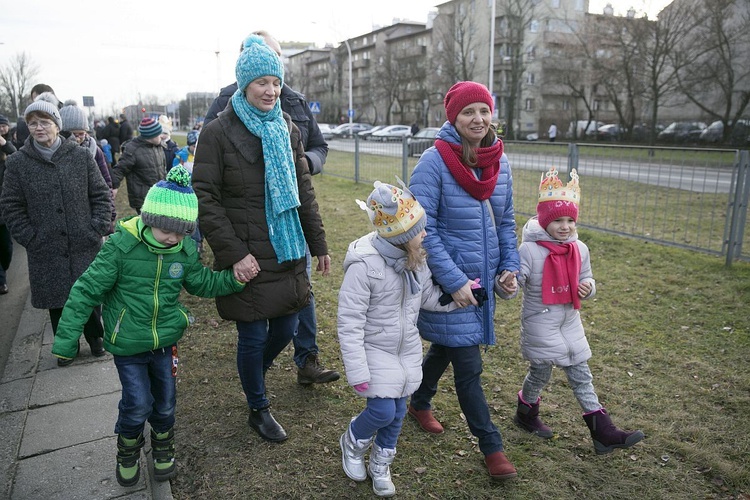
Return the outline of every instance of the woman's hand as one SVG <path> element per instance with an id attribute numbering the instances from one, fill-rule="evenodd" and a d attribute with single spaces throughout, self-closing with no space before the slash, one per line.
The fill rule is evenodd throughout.
<path id="1" fill-rule="evenodd" d="M 246 283 L 257 276 L 260 270 L 259 264 L 252 254 L 249 254 L 238 262 L 233 265 L 233 271 L 235 279 L 241 282 Z"/>
<path id="2" fill-rule="evenodd" d="M 501 289 L 508 295 L 513 295 L 518 290 L 518 285 L 515 273 L 506 270 L 498 277 L 497 282 Z"/>
<path id="3" fill-rule="evenodd" d="M 318 262 L 316 270 L 322 273 L 323 277 L 329 275 L 331 266 L 331 260 L 329 255 L 322 256 L 318 256 Z"/>
<path id="4" fill-rule="evenodd" d="M 478 306 L 478 304 L 472 293 L 472 286 L 476 283 L 472 280 L 467 280 L 466 284 L 456 291 L 451 294 L 453 300 L 459 308 L 466 307 L 470 305 Z"/>
<path id="5" fill-rule="evenodd" d="M 581 282 L 578 286 L 578 295 L 580 298 L 584 298 L 588 296 L 591 292 L 592 291 L 592 287 L 590 282 Z"/>

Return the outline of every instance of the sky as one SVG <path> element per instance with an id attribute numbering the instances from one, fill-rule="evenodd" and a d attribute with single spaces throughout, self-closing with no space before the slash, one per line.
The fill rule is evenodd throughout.
<path id="1" fill-rule="evenodd" d="M 322 47 L 328 42 L 336 46 L 343 40 L 370 32 L 373 28 L 391 25 L 396 19 L 426 23 L 429 12 L 443 1 L 433 0 L 279 0 L 272 2 L 213 0 L 209 2 L 162 2 L 151 0 L 67 0 L 31 0 L 28 5 L 16 0 L 0 0 L 0 68 L 5 68 L 16 55 L 25 52 L 39 71 L 32 84 L 45 83 L 53 87 L 61 100 L 74 99 L 82 106 L 84 96 L 93 96 L 95 105 L 92 111 L 99 115 L 111 114 L 126 105 L 154 96 L 162 103 L 184 99 L 187 92 L 213 92 L 234 81 L 234 66 L 241 41 L 253 30 L 265 29 L 280 41 L 303 41 Z M 631 5 L 638 11 L 649 12 L 650 19 L 670 0 L 633 0 L 626 8 L 621 0 L 613 0 L 617 14 Z M 600 13 L 609 0 L 590 0 L 590 12 Z"/>

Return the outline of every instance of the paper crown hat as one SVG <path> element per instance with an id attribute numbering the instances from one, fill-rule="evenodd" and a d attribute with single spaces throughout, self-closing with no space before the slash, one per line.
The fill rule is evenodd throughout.
<path id="1" fill-rule="evenodd" d="M 403 244 L 408 242 L 422 231 L 426 225 L 426 216 L 423 208 L 401 180 L 397 176 L 396 178 L 401 187 L 375 181 L 373 190 L 366 202 L 356 200 L 357 204 L 368 213 L 371 222 L 379 235 L 394 244 Z"/>
<path id="2" fill-rule="evenodd" d="M 571 169 L 570 174 L 571 179 L 565 186 L 558 176 L 558 172 L 553 166 L 548 171 L 542 175 L 539 188 L 537 210 L 537 217 L 541 226 L 546 229 L 549 223 L 561 217 L 567 216 L 572 218 L 577 221 L 578 215 L 578 208 L 580 200 L 580 193 L 579 178 L 576 169 Z"/>

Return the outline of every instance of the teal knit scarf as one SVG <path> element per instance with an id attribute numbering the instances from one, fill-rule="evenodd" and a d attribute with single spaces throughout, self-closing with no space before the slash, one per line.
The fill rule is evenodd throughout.
<path id="1" fill-rule="evenodd" d="M 236 114 L 251 133 L 261 139 L 265 166 L 265 209 L 270 239 L 279 263 L 286 261 L 299 259 L 305 256 L 305 240 L 297 209 L 300 205 L 295 166 L 290 141 L 289 131 L 283 118 L 279 100 L 271 111 L 263 112 L 248 103 L 243 92 L 239 88 L 232 97 L 232 104 Z"/>

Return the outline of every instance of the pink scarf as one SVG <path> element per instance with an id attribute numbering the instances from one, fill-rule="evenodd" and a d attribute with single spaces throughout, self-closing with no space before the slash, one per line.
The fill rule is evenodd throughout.
<path id="1" fill-rule="evenodd" d="M 476 168 L 481 169 L 481 179 L 477 179 L 467 166 L 462 163 L 461 158 L 463 151 L 462 146 L 438 139 L 434 142 L 437 149 L 446 165 L 458 184 L 474 198 L 480 201 L 488 199 L 492 194 L 497 184 L 497 180 L 500 169 L 500 162 L 503 152 L 503 143 L 499 140 L 489 147 L 476 149 L 477 163 Z"/>
<path id="2" fill-rule="evenodd" d="M 578 288 L 581 265 L 581 259 L 578 246 L 575 242 L 565 243 L 556 243 L 545 241 L 537 241 L 537 244 L 549 250 L 549 254 L 544 263 L 542 283 L 542 303 L 547 304 L 564 304 L 572 302 L 575 309 L 580 309 L 580 299 L 578 295 Z"/>

